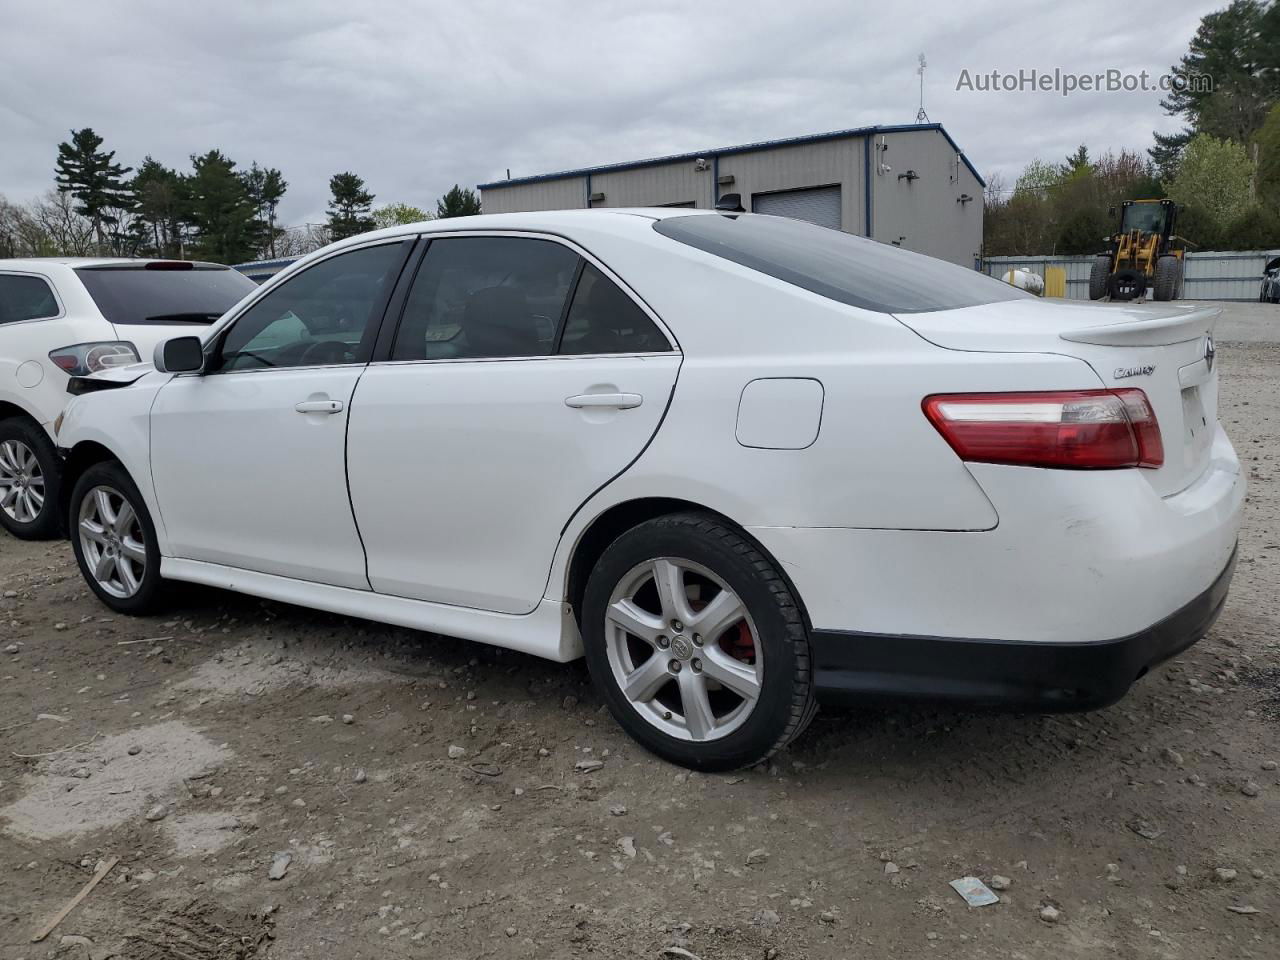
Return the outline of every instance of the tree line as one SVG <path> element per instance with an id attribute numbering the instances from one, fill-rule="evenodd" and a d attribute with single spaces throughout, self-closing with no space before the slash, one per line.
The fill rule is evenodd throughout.
<path id="1" fill-rule="evenodd" d="M 985 195 L 984 253 L 988 255 L 1087 254 L 1101 251 L 1105 237 L 1117 230 L 1117 218 L 1110 211 L 1124 200 L 1169 197 L 1183 206 L 1176 230 L 1195 249 L 1260 249 L 1280 247 L 1280 3 L 1273 0 L 1234 0 L 1227 7 L 1204 17 L 1180 62 L 1170 69 L 1176 78 L 1210 77 L 1211 88 L 1189 83 L 1175 88 L 1160 102 L 1167 115 L 1182 118 L 1185 128 L 1173 135 L 1156 134 L 1145 156 L 1129 150 L 1092 157 L 1085 145 L 1058 163 L 1036 159 L 1027 165 L 1011 187 L 998 176 L 989 177 Z"/>
<path id="2" fill-rule="evenodd" d="M 70 131 L 70 139 L 58 145 L 54 168 L 55 189 L 27 204 L 12 204 L 0 195 L 0 257 L 98 255 L 198 259 L 230 264 L 260 259 L 300 256 L 335 240 L 391 225 L 480 213 L 480 202 L 474 191 L 456 185 L 438 200 L 434 214 L 402 201 L 374 207 L 375 196 L 360 176 L 347 170 L 331 177 L 326 223 L 288 228 L 278 222 L 278 207 L 289 186 L 280 170 L 253 162 L 245 169 L 217 148 L 191 157 L 189 171 L 167 167 L 147 154 L 136 169 L 122 165 L 92 128 Z"/>

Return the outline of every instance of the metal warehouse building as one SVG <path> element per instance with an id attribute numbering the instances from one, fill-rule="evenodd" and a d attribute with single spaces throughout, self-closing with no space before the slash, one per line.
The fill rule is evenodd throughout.
<path id="1" fill-rule="evenodd" d="M 480 184 L 485 214 L 550 209 L 660 206 L 711 209 L 725 194 L 740 194 L 744 208 L 759 213 L 794 217 L 973 267 L 981 254 L 984 180 L 940 123 L 867 127 Z"/>

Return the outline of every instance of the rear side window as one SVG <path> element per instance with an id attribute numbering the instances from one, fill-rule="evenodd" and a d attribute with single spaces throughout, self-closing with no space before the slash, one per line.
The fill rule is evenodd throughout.
<path id="1" fill-rule="evenodd" d="M 239 272 L 226 267 L 176 262 L 172 264 L 146 263 L 84 267 L 76 269 L 77 275 L 106 319 L 114 324 L 122 325 L 187 323 L 205 325 L 211 324 L 247 294 L 257 288 L 256 284 Z"/>
<path id="2" fill-rule="evenodd" d="M 652 321 L 623 291 L 592 264 L 586 263 L 583 268 L 567 318 L 558 353 L 570 355 L 659 352 L 670 350 L 670 345 Z"/>
<path id="3" fill-rule="evenodd" d="M 575 252 L 555 242 L 530 238 L 490 237 L 457 237 L 433 240 L 420 267 L 409 295 L 392 354 L 393 360 L 465 359 L 551 355 L 579 258 Z"/>
<path id="4" fill-rule="evenodd" d="M 60 311 L 52 290 L 46 281 L 38 277 L 17 275 L 0 275 L 0 324 L 56 317 Z"/>
<path id="5" fill-rule="evenodd" d="M 1028 297 L 1026 293 L 976 271 L 868 239 L 790 219 L 749 214 L 736 216 L 711 215 L 674 217 L 655 222 L 654 229 L 665 236 L 833 300 L 867 310 L 884 313 L 914 313 L 954 309 Z"/>

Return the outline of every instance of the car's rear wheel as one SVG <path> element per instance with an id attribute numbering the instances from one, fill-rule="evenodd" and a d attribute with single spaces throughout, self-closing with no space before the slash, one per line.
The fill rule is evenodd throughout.
<path id="1" fill-rule="evenodd" d="M 763 760 L 801 734 L 816 710 L 808 641 L 799 608 L 785 580 L 757 547 L 728 525 L 705 515 L 679 514 L 651 520 L 621 535 L 603 554 L 588 581 L 582 608 L 583 637 L 589 669 L 614 717 L 639 742 L 668 761 L 701 770 L 728 770 Z"/>
<path id="2" fill-rule="evenodd" d="M 48 437 L 38 425 L 22 418 L 12 417 L 0 421 L 0 525 L 18 538 L 30 540 L 49 539 L 59 535 L 58 497 L 61 468 L 57 453 Z"/>
<path id="3" fill-rule="evenodd" d="M 155 608 L 162 581 L 159 574 L 160 558 L 154 526 L 142 497 L 126 471 L 119 463 L 106 462 L 92 465 L 77 481 L 72 494 L 69 522 L 74 553 L 85 580 L 101 601 L 113 610 L 128 614 L 143 614 Z"/>

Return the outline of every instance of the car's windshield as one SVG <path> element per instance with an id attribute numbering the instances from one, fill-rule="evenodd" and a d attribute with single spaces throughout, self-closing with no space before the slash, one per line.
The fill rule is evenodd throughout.
<path id="1" fill-rule="evenodd" d="M 705 215 L 672 217 L 655 222 L 654 229 L 661 234 L 839 302 L 881 313 L 912 313 L 952 309 L 1026 297 L 1031 295 L 971 269 L 825 227 L 780 217 L 746 214 L 735 216 Z"/>
<path id="2" fill-rule="evenodd" d="M 257 286 L 253 281 L 233 269 L 209 264 L 151 264 L 140 262 L 135 264 L 77 267 L 76 273 L 106 319 L 114 324 L 126 325 L 147 324 L 210 324 Z"/>

